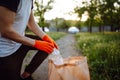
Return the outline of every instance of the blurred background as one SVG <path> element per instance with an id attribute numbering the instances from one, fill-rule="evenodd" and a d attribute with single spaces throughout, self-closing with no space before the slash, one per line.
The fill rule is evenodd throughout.
<path id="1" fill-rule="evenodd" d="M 45 28 L 50 31 L 68 31 L 69 28 L 73 26 L 77 27 L 80 31 L 81 32 L 98 32 L 109 31 L 116 32 L 120 31 L 120 0 L 34 0 L 34 12 L 36 19 L 36 20 L 40 27 L 42 27 L 44 31 L 44 27 Z"/>
<path id="2" fill-rule="evenodd" d="M 75 39 L 76 44 L 75 48 L 76 48 L 81 51 L 82 54 L 88 57 L 88 61 L 90 72 L 91 80 L 120 80 L 120 0 L 34 0 L 34 7 L 33 9 L 36 21 L 42 29 L 50 35 L 56 41 L 60 39 L 64 36 L 67 36 L 70 32 Z M 32 33 L 27 29 L 26 32 L 28 33 Z M 67 42 L 63 43 L 64 41 L 64 39 L 61 43 L 65 44 Z M 65 39 L 69 40 L 69 36 Z M 63 48 L 64 49 L 68 47 Z"/>

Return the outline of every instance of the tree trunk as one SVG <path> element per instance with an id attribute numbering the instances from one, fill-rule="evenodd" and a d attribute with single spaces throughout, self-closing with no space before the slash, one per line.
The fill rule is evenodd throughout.
<path id="1" fill-rule="evenodd" d="M 104 33 L 104 25 L 102 28 L 102 29 Z"/>
<path id="2" fill-rule="evenodd" d="M 90 21 L 89 31 L 91 34 L 92 30 L 92 24 L 93 20 Z"/>
<path id="3" fill-rule="evenodd" d="M 99 27 L 99 32 L 102 32 L 102 27 L 100 22 Z"/>
<path id="4" fill-rule="evenodd" d="M 114 30 L 114 28 L 111 24 L 110 28 L 111 26 L 111 32 L 115 31 Z"/>

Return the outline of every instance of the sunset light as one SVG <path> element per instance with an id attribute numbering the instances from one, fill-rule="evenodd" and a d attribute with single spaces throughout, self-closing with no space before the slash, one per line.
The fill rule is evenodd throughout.
<path id="1" fill-rule="evenodd" d="M 49 20 L 57 18 L 63 18 L 67 20 L 79 20 L 78 16 L 76 16 L 78 15 L 72 12 L 74 12 L 74 8 L 78 5 L 80 5 L 81 0 L 55 0 L 55 3 L 53 5 L 53 9 L 48 12 L 46 12 L 44 17 L 45 17 L 46 20 Z M 84 17 L 83 20 L 87 19 L 86 18 L 86 15 L 85 17 L 83 16 Z M 80 3 L 77 3 L 78 2 Z"/>

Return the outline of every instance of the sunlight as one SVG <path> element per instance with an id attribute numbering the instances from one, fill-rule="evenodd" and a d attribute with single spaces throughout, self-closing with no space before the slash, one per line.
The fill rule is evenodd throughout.
<path id="1" fill-rule="evenodd" d="M 63 18 L 67 20 L 79 20 L 79 17 L 78 19 L 77 14 L 70 14 L 75 11 L 74 10 L 74 9 L 78 4 L 79 6 L 80 0 L 68 0 L 70 1 L 66 0 L 55 0 L 55 3 L 53 5 L 53 9 L 48 12 L 46 12 L 44 17 L 45 17 L 46 20 L 49 20 L 57 18 Z M 79 3 L 74 2 L 76 1 L 79 1 Z"/>
<path id="2" fill-rule="evenodd" d="M 49 11 L 44 14 L 44 18 L 47 20 L 51 20 L 57 18 L 64 18 L 66 20 L 80 20 L 80 19 L 77 14 L 73 13 L 74 12 L 74 8 L 77 6 L 82 6 L 82 0 L 68 0 L 70 1 L 66 0 L 55 0 L 55 2 L 53 4 L 53 8 Z M 86 21 L 88 19 L 88 15 L 87 14 L 83 14 L 82 17 L 81 21 Z M 49 0 L 44 0 L 43 3 L 45 6 L 46 4 L 48 1 Z"/>
<path id="3" fill-rule="evenodd" d="M 85 21 L 89 18 L 87 10 L 85 13 L 84 11 L 84 15 L 83 13 L 81 21 Z"/>

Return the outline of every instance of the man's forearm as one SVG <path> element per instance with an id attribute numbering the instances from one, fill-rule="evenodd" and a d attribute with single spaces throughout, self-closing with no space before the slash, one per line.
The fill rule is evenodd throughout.
<path id="1" fill-rule="evenodd" d="M 3 11 L 1 12 L 0 13 L 0 32 L 1 36 L 2 36 L 9 39 L 13 40 L 13 41 L 21 43 L 26 45 L 33 46 L 35 41 L 32 39 L 25 37 L 21 35 L 16 31 L 15 30 L 13 27 L 13 26 L 15 19 L 16 13 L 4 7 L 0 6 L 0 11 Z"/>
<path id="2" fill-rule="evenodd" d="M 8 29 L 8 30 L 1 33 L 2 36 L 6 38 L 10 39 L 16 42 L 21 43 L 25 45 L 32 46 L 36 43 L 35 42 L 34 40 L 27 37 L 23 36 L 18 33 L 13 29 Z"/>
<path id="3" fill-rule="evenodd" d="M 29 29 L 33 32 L 38 36 L 41 38 L 44 38 L 42 37 L 46 34 L 45 33 L 39 26 L 36 22 L 35 22 L 33 13 L 32 11 L 29 19 L 28 24 Z"/>
<path id="4" fill-rule="evenodd" d="M 29 28 L 32 32 L 33 32 L 38 36 L 41 38 L 43 38 L 43 37 L 46 33 L 40 28 L 38 24 L 34 23 L 34 25 L 30 25 Z"/>

